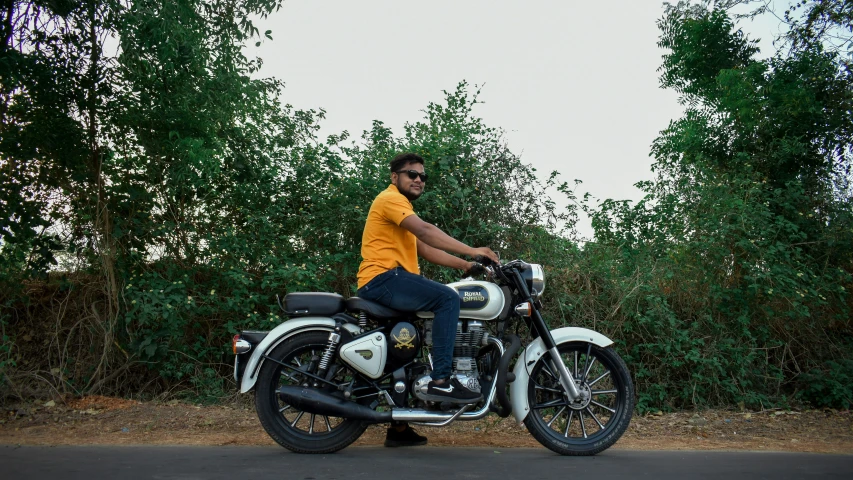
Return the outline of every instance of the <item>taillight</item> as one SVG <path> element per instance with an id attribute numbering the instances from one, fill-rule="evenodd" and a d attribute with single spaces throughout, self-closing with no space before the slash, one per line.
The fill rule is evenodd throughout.
<path id="1" fill-rule="evenodd" d="M 235 355 L 241 354 L 250 351 L 252 347 L 250 343 L 245 340 L 241 338 L 240 334 L 238 334 L 233 337 L 232 342 L 232 350 Z"/>

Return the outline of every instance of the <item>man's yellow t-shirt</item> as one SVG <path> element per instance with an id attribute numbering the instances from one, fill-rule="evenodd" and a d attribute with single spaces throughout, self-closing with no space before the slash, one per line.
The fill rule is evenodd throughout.
<path id="1" fill-rule="evenodd" d="M 399 266 L 411 273 L 419 274 L 417 255 L 417 237 L 399 225 L 404 219 L 415 214 L 411 202 L 392 184 L 375 198 L 369 211 L 363 233 L 361 253 L 363 259 L 358 274 L 358 288 L 361 288 L 376 276 Z"/>

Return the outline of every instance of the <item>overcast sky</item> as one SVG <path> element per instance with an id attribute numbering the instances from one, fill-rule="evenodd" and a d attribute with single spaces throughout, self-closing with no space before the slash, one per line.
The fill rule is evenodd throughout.
<path id="1" fill-rule="evenodd" d="M 258 25 L 261 31 L 271 28 L 273 39 L 247 52 L 264 58 L 263 76 L 273 76 L 285 81 L 284 101 L 300 109 L 323 108 L 328 113 L 321 132 L 322 136 L 347 130 L 356 138 L 377 118 L 401 136 L 403 123 L 420 120 L 427 103 L 443 101 L 442 90 L 452 90 L 462 80 L 482 87 L 481 100 L 485 102 L 473 111 L 490 126 L 505 129 L 509 148 L 538 169 L 542 177 L 557 169 L 564 180 L 583 180 L 578 196 L 588 191 L 597 198 L 640 199 L 640 191 L 633 186 L 638 181 L 651 178 L 649 147 L 660 131 L 682 114 L 675 92 L 659 89 L 658 70 L 663 52 L 656 46 L 659 34 L 656 23 L 664 8 L 659 0 L 563 1 L 458 0 L 421 2 L 397 0 L 286 0 L 282 9 Z M 764 37 L 763 53 L 769 53 L 772 31 L 778 31 L 778 20 L 768 17 L 742 25 L 754 37 Z M 585 219 L 578 227 L 584 237 L 593 235 Z"/>

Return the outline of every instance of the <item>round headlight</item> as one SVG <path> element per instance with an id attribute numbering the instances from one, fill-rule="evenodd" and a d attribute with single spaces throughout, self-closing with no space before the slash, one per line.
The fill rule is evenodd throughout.
<path id="1" fill-rule="evenodd" d="M 535 290 L 534 298 L 539 298 L 543 292 L 545 287 L 544 271 L 541 265 L 537 264 L 527 264 L 525 263 L 519 270 L 532 294 Z"/>

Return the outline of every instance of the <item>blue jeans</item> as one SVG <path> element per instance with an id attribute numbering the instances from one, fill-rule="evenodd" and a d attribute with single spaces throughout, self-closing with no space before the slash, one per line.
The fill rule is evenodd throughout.
<path id="1" fill-rule="evenodd" d="M 359 297 L 397 310 L 410 312 L 421 311 L 429 311 L 434 313 L 432 336 L 433 345 L 432 352 L 433 368 L 432 379 L 448 379 L 451 374 L 453 352 L 460 310 L 460 300 L 456 290 L 439 283 L 408 272 L 400 266 L 375 277 L 357 292 Z"/>

